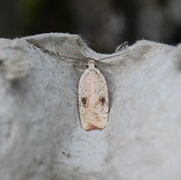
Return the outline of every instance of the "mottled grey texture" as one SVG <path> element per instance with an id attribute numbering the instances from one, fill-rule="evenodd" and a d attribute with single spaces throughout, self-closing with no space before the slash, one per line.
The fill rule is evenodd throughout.
<path id="1" fill-rule="evenodd" d="M 143 40 L 117 53 L 122 55 L 105 60 L 101 62 L 97 62 L 97 66 L 105 77 L 109 88 L 110 108 L 109 121 L 105 129 L 101 131 L 84 131 L 80 124 L 77 101 L 77 92 L 78 84 L 81 73 L 74 67 L 83 68 L 85 63 L 81 61 L 67 58 L 61 58 L 60 54 L 83 59 L 89 57 L 98 59 L 109 56 L 96 53 L 87 47 L 87 46 L 79 36 L 59 33 L 49 33 L 12 40 L 0 39 L 0 176 L 2 180 L 98 180 L 115 180 L 119 179 L 134 180 L 144 179 L 149 180 L 176 180 L 181 179 L 180 165 L 181 161 L 181 147 L 180 143 L 181 133 L 181 110 L 181 46 L 175 47 Z"/>

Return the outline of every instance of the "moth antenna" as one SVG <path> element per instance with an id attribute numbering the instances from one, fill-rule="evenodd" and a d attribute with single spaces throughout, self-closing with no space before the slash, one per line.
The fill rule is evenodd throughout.
<path id="1" fill-rule="evenodd" d="M 102 58 L 99 60 L 96 61 L 100 61 L 114 57 L 120 56 L 128 53 L 133 50 L 128 50 L 130 51 L 126 51 L 126 52 L 114 55 L 108 57 Z"/>
<path id="2" fill-rule="evenodd" d="M 79 60 L 87 63 L 88 59 L 81 59 L 69 56 L 67 56 L 59 54 L 61 56 L 59 57 L 69 58 L 70 59 Z"/>
<path id="3" fill-rule="evenodd" d="M 69 56 L 67 56 L 59 54 L 60 57 L 69 58 L 70 59 L 79 60 L 87 63 L 89 59 L 90 61 L 91 59 L 95 61 L 98 61 L 99 62 L 104 60 L 107 59 L 114 57 L 120 56 L 126 54 L 127 54 L 132 51 L 132 49 L 123 53 L 112 55 L 108 57 L 102 58 L 98 60 L 96 60 L 92 58 L 86 58 L 82 59 Z M 125 43 L 127 47 L 127 42 L 126 42 L 122 45 L 125 46 Z M 124 50 L 126 47 L 123 47 Z"/>

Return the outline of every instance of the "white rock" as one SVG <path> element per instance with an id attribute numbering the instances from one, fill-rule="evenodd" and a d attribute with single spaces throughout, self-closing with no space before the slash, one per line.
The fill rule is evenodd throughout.
<path id="1" fill-rule="evenodd" d="M 110 108 L 109 121 L 105 129 L 101 131 L 85 131 L 81 126 L 78 112 L 77 99 L 78 84 L 81 73 L 76 70 L 73 65 L 84 67 L 85 63 L 80 61 L 66 58 L 61 58 L 60 54 L 83 59 L 87 57 L 98 59 L 110 56 L 96 53 L 87 47 L 87 46 L 79 36 L 59 33 L 49 33 L 12 40 L 0 39 L 0 176 L 2 180 L 82 180 L 86 179 L 91 180 L 115 180 L 119 179 L 130 180 L 138 180 L 142 179 L 151 180 L 176 180 L 181 179 L 180 165 L 181 161 L 181 110 L 181 46 L 175 47 L 148 41 L 142 40 L 118 53 L 123 53 L 122 55 L 97 63 L 98 68 L 106 78 L 109 90 Z"/>

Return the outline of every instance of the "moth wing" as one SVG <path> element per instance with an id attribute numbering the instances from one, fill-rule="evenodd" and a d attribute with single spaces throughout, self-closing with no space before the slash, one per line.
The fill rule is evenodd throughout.
<path id="1" fill-rule="evenodd" d="M 83 128 L 88 131 L 89 130 L 100 129 L 98 130 L 104 129 L 107 123 L 108 119 L 108 113 L 109 109 L 108 96 L 107 84 L 104 77 L 101 73 L 96 67 L 94 70 L 86 69 L 84 73 L 82 75 L 80 79 L 79 86 L 79 110 L 81 122 Z"/>

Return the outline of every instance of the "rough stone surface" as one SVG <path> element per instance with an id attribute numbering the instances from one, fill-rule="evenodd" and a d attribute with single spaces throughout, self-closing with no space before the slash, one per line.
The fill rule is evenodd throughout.
<path id="1" fill-rule="evenodd" d="M 110 56 L 97 53 L 88 48 L 82 39 L 76 35 L 56 33 L 50 33 L 11 40 L 5 39 L 0 39 L 0 176 L 2 180 L 98 180 L 115 180 L 119 179 L 134 180 L 144 179 L 149 180 L 176 180 L 181 179 L 180 163 L 181 159 L 181 130 L 181 110 L 181 46 L 174 47 L 149 41 L 143 40 L 116 53 L 121 55 L 97 63 L 97 66 L 105 77 L 109 88 L 110 108 L 109 121 L 105 129 L 101 131 L 85 131 L 81 126 L 78 112 L 77 97 L 78 82 L 81 74 L 74 66 L 81 68 L 85 67 L 85 62 L 68 58 L 62 58 L 60 54 L 85 60 L 89 57 L 98 59 Z"/>

